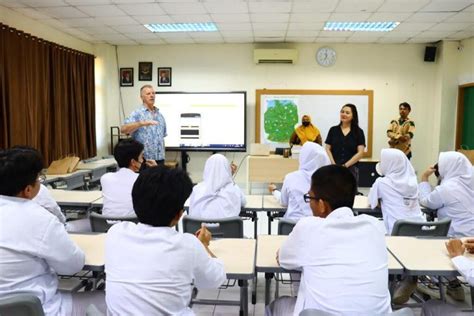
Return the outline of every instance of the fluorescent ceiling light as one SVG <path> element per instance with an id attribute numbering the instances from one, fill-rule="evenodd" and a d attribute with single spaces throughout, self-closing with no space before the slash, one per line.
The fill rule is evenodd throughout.
<path id="1" fill-rule="evenodd" d="M 144 26 L 152 32 L 214 32 L 218 31 L 217 27 L 215 23 L 209 22 L 204 23 L 181 23 L 159 24 L 145 24 Z"/>
<path id="2" fill-rule="evenodd" d="M 377 32 L 387 32 L 391 31 L 397 27 L 401 22 L 326 22 L 324 29 L 326 31 L 354 31 Z"/>

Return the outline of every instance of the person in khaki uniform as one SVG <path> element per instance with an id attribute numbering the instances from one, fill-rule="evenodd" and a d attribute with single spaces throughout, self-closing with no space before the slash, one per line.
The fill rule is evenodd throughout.
<path id="1" fill-rule="evenodd" d="M 389 137 L 388 143 L 392 149 L 393 148 L 399 149 L 406 154 L 408 159 L 411 159 L 412 155 L 411 148 L 411 140 L 413 139 L 415 130 L 415 123 L 408 116 L 411 111 L 411 106 L 406 102 L 404 102 L 399 105 L 399 110 L 400 118 L 397 120 L 392 120 L 387 130 L 387 137 Z"/>

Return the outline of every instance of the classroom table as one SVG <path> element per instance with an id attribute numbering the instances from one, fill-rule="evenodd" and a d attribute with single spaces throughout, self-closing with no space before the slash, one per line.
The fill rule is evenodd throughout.
<path id="1" fill-rule="evenodd" d="M 248 193 L 251 193 L 251 183 L 256 182 L 271 183 L 269 182 L 282 183 L 285 176 L 290 172 L 298 170 L 299 164 L 298 159 L 284 158 L 280 155 L 270 155 L 268 156 L 248 156 L 247 161 L 247 181 Z"/>
<path id="2" fill-rule="evenodd" d="M 77 167 L 77 170 L 85 170 L 89 176 L 89 181 L 92 182 L 100 181 L 100 177 L 109 171 L 116 170 L 117 168 L 117 162 L 113 159 L 107 158 L 109 159 L 102 159 L 89 162 L 85 163 L 84 162 L 80 162 Z"/>
<path id="3" fill-rule="evenodd" d="M 270 290 L 271 280 L 274 276 L 275 273 L 281 273 L 300 272 L 298 271 L 292 271 L 281 268 L 276 260 L 276 254 L 279 249 L 288 236 L 278 235 L 259 235 L 257 239 L 257 244 L 256 267 L 255 265 L 256 272 L 261 272 L 265 273 L 265 305 L 270 304 Z M 389 274 L 403 274 L 403 267 L 389 251 L 388 256 L 388 266 Z"/>
<path id="4" fill-rule="evenodd" d="M 105 233 L 97 233 L 82 234 L 70 233 L 69 236 L 85 254 L 85 264 L 83 268 L 85 270 L 96 271 L 100 272 L 104 271 L 105 267 L 105 259 L 104 255 L 105 243 Z"/>
<path id="5" fill-rule="evenodd" d="M 54 189 L 48 189 L 53 198 L 58 204 L 61 208 L 71 208 L 82 209 L 86 210 L 90 208 L 93 202 L 101 198 L 103 193 L 100 191 L 77 191 Z"/>
<path id="6" fill-rule="evenodd" d="M 57 182 L 65 182 L 67 190 L 73 190 L 77 188 L 84 187 L 85 183 L 84 179 L 87 174 L 87 170 L 78 170 L 72 173 L 64 174 L 47 174 L 46 177 L 45 184 L 51 184 L 54 188 L 57 186 Z"/>

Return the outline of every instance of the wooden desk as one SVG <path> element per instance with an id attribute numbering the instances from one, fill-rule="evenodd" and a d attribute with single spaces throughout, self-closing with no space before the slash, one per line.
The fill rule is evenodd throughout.
<path id="1" fill-rule="evenodd" d="M 290 272 L 298 272 L 284 269 L 280 267 L 276 260 L 276 254 L 287 237 L 288 236 L 276 235 L 259 235 L 257 241 L 256 272 L 265 272 L 265 305 L 268 305 L 270 300 L 270 290 L 271 280 L 275 273 Z M 389 251 L 388 256 L 388 269 L 390 274 L 401 274 L 403 271 L 403 267 Z"/>
<path id="2" fill-rule="evenodd" d="M 105 258 L 104 254 L 105 246 L 105 238 L 106 234 L 69 234 L 70 237 L 78 246 L 85 254 L 85 263 L 84 270 L 99 271 L 104 271 L 105 265 Z"/>
<path id="3" fill-rule="evenodd" d="M 76 191 L 53 189 L 49 189 L 49 191 L 52 196 L 58 204 L 59 206 L 64 207 L 75 207 L 87 209 L 91 207 L 93 202 L 103 197 L 101 191 Z"/>
<path id="4" fill-rule="evenodd" d="M 210 245 L 210 249 L 217 257 L 223 261 L 228 280 L 229 279 L 237 279 L 240 289 L 240 300 L 238 304 L 240 305 L 240 314 L 247 316 L 248 314 L 248 281 L 254 278 L 255 268 L 254 264 L 255 260 L 256 244 L 255 239 L 221 239 L 211 241 Z M 195 300 L 194 303 L 219 303 L 219 301 L 211 300 Z M 227 301 L 225 302 L 220 302 L 224 305 L 232 304 L 232 302 Z"/>
<path id="5" fill-rule="evenodd" d="M 248 193 L 251 193 L 251 183 L 256 182 L 271 183 L 269 182 L 282 183 L 285 176 L 290 172 L 298 170 L 299 164 L 298 159 L 284 158 L 279 155 L 271 155 L 269 156 L 248 156 L 247 161 L 247 171 Z"/>
<path id="6" fill-rule="evenodd" d="M 66 186 L 67 190 L 72 190 L 77 188 L 82 187 L 86 184 L 84 179 L 88 172 L 85 170 L 78 170 L 74 172 L 66 174 L 58 174 L 46 175 L 46 182 L 47 184 L 51 184 L 54 188 L 56 187 L 56 183 L 62 181 L 66 183 Z"/>
<path id="7" fill-rule="evenodd" d="M 86 163 L 80 162 L 77 167 L 78 170 L 86 170 L 89 175 L 91 183 L 92 182 L 98 181 L 102 175 L 109 171 L 116 170 L 117 168 L 117 162 L 113 159 L 109 158 L 107 159 L 103 159 L 90 162 Z"/>

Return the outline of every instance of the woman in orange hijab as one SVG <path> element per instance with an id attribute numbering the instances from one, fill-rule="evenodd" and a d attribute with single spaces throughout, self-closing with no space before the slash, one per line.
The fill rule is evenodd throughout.
<path id="1" fill-rule="evenodd" d="M 321 145 L 322 143 L 322 138 L 319 129 L 311 123 L 311 119 L 309 115 L 303 115 L 302 120 L 302 125 L 296 128 L 292 134 L 289 141 L 290 145 L 302 145 L 308 141 L 317 143 Z"/>

